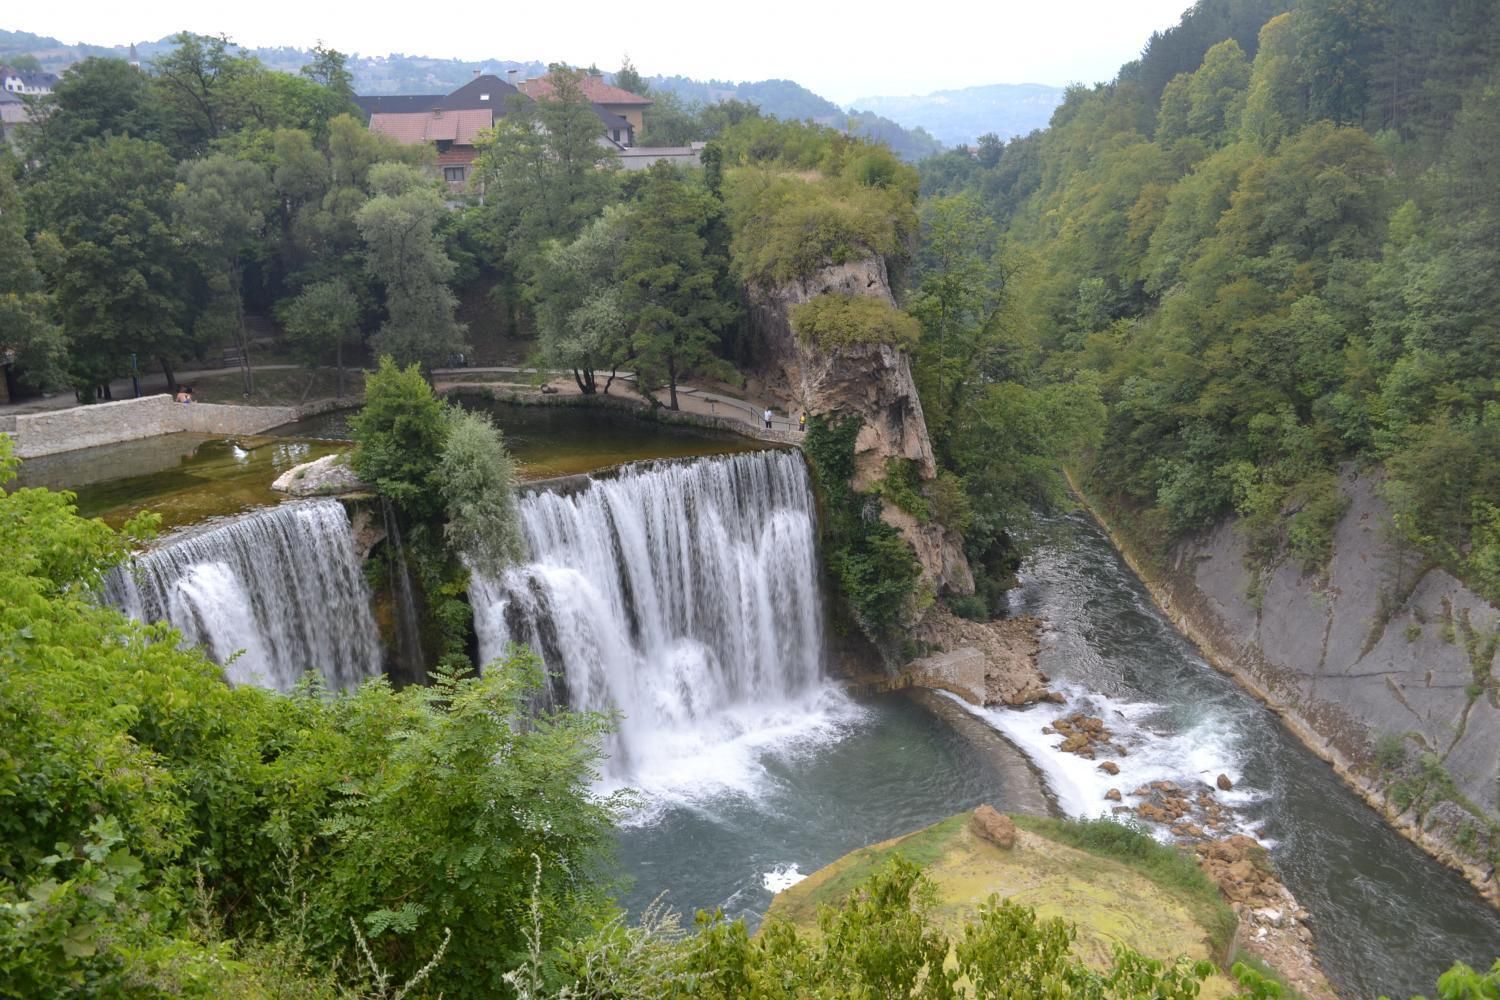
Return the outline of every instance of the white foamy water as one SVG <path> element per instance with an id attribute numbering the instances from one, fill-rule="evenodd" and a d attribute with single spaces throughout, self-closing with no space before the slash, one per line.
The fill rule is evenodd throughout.
<path id="1" fill-rule="evenodd" d="M 790 888 L 808 877 L 799 870 L 799 866 L 795 862 L 784 865 L 779 865 L 762 874 L 762 885 L 769 892 L 778 893 Z"/>
<path id="2" fill-rule="evenodd" d="M 224 668 L 229 681 L 287 690 L 308 670 L 318 671 L 331 688 L 346 688 L 380 672 L 380 651 L 367 588 L 343 505 L 328 499 L 279 505 L 163 541 L 158 547 L 111 571 L 104 582 L 104 599 L 141 621 L 166 621 L 181 631 L 186 642 L 200 646 Z"/>
<path id="3" fill-rule="evenodd" d="M 541 492 L 522 498 L 520 512 L 531 561 L 494 580 L 475 573 L 470 592 L 482 661 L 500 657 L 511 641 L 528 645 L 540 655 L 551 677 L 546 699 L 575 709 L 617 713 L 617 730 L 607 739 L 603 790 L 626 786 L 639 790 L 648 805 L 633 821 L 646 823 L 665 806 L 698 802 L 726 794 L 756 796 L 771 779 L 765 758 L 808 751 L 839 739 L 862 712 L 823 678 L 824 642 L 813 501 L 802 458 L 795 452 L 769 451 L 732 456 L 631 466 L 572 495 Z"/>
<path id="4" fill-rule="evenodd" d="M 1214 798 L 1230 808 L 1256 800 L 1257 793 L 1240 788 L 1241 737 L 1232 720 L 1212 713 L 1178 732 L 1154 723 L 1163 706 L 1115 699 L 1066 683 L 1052 685 L 1067 699 L 1065 704 L 1042 703 L 1024 708 L 979 708 L 950 695 L 946 696 L 1002 733 L 1038 766 L 1063 812 L 1079 819 L 1113 815 L 1112 808 L 1140 803 L 1129 793 L 1154 781 L 1172 781 L 1190 792 L 1200 785 L 1214 787 L 1218 774 L 1226 774 L 1237 787 L 1229 792 L 1214 790 Z M 1055 720 L 1078 712 L 1100 718 L 1126 754 L 1118 756 L 1099 746 L 1094 760 L 1058 750 L 1065 738 L 1062 734 L 1042 732 Z M 1119 775 L 1110 775 L 1098 766 L 1108 759 L 1119 765 Z M 1120 790 L 1123 802 L 1115 803 L 1104 798 L 1111 788 Z M 1166 828 L 1157 828 L 1157 835 L 1166 837 Z"/>

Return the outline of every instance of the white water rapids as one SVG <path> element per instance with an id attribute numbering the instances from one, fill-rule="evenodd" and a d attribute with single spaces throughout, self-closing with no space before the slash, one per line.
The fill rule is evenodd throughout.
<path id="1" fill-rule="evenodd" d="M 381 655 L 367 587 L 355 551 L 347 514 L 336 500 L 319 500 L 271 507 L 175 538 L 109 573 L 104 585 L 105 599 L 141 621 L 166 620 L 223 665 L 229 682 L 289 690 L 307 670 L 317 670 L 330 688 L 347 688 L 380 672 Z"/>
<path id="2" fill-rule="evenodd" d="M 803 461 L 795 451 L 767 451 L 726 457 L 628 466 L 572 495 L 539 491 L 523 498 L 519 508 L 532 561 L 492 580 L 476 576 L 470 588 L 482 661 L 502 656 L 511 641 L 536 649 L 551 676 L 549 697 L 574 709 L 618 712 L 618 727 L 607 743 L 606 779 L 636 787 L 654 802 L 753 789 L 764 777 L 762 756 L 833 739 L 859 711 L 823 679 L 824 642 L 813 500 Z"/>

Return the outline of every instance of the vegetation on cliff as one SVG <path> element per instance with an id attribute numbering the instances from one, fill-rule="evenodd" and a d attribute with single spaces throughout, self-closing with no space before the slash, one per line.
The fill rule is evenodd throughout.
<path id="1" fill-rule="evenodd" d="M 871 296 L 850 296 L 837 293 L 825 293 L 794 307 L 791 312 L 791 324 L 795 333 L 806 342 L 824 350 L 851 346 L 884 344 L 904 349 L 914 348 L 919 338 L 920 328 L 916 320 L 885 302 Z"/>
<path id="2" fill-rule="evenodd" d="M 1494 498 L 1500 494 L 1495 281 L 1500 212 L 1492 177 L 1500 108 L 1493 68 L 1500 57 L 1500 16 L 1492 6 L 1448 3 L 1204 0 L 1107 85 L 1072 88 L 1049 130 L 968 156 L 948 155 L 923 165 L 925 192 L 971 197 L 1000 229 L 1013 272 L 1008 286 L 1047 376 L 1061 381 L 1083 372 L 1107 405 L 1102 442 L 1090 464 L 1094 487 L 1142 506 L 1163 537 L 1196 530 L 1233 511 L 1248 517 L 1264 560 L 1289 555 L 1314 567 L 1324 558 L 1338 503 L 1330 474 L 1348 460 L 1385 462 L 1401 529 L 1493 600 L 1499 599 L 1500 530 Z"/>

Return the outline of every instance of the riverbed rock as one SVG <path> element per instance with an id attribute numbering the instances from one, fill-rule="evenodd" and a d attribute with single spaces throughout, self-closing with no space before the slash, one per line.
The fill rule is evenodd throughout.
<path id="1" fill-rule="evenodd" d="M 940 606 L 932 607 L 914 632 L 913 639 L 936 651 L 909 663 L 901 674 L 907 684 L 952 692 L 975 706 L 1023 706 L 1043 699 L 1049 694 L 1036 663 L 1039 646 L 1040 620 L 1026 616 L 989 622 L 976 622 L 959 618 Z"/>
<path id="2" fill-rule="evenodd" d="M 1233 790 L 1233 782 L 1226 774 L 1220 773 L 1217 777 L 1216 782 L 1218 789 L 1225 791 Z"/>
<path id="3" fill-rule="evenodd" d="M 982 804 L 974 810 L 969 826 L 977 836 L 1005 850 L 1013 848 L 1016 838 L 1016 828 L 1013 821 L 987 804 Z"/>
<path id="4" fill-rule="evenodd" d="M 772 287 L 752 286 L 747 291 L 750 306 L 752 362 L 764 391 L 775 396 L 790 411 L 837 419 L 858 419 L 861 425 L 855 443 L 853 487 L 868 492 L 884 477 L 889 459 L 910 461 L 922 483 L 934 480 L 938 473 L 907 351 L 886 344 L 850 344 L 826 351 L 797 337 L 790 326 L 791 309 L 825 293 L 872 297 L 896 307 L 884 258 L 876 255 L 822 268 L 805 279 L 785 282 Z M 918 559 L 923 581 L 937 593 L 972 594 L 974 579 L 963 552 L 961 535 L 933 521 L 922 523 L 887 503 L 882 505 L 882 519 L 900 531 Z"/>
<path id="5" fill-rule="evenodd" d="M 361 481 L 348 463 L 348 455 L 342 453 L 327 456 L 295 466 L 277 478 L 272 484 L 271 489 L 297 497 L 332 496 L 366 491 L 370 488 Z"/>
<path id="6" fill-rule="evenodd" d="M 1122 801 L 1122 796 L 1120 790 L 1117 788 L 1110 788 L 1105 794 L 1105 799 L 1109 801 L 1116 802 Z"/>
<path id="7" fill-rule="evenodd" d="M 1112 776 L 1117 776 L 1120 771 L 1119 765 L 1113 761 L 1107 760 L 1098 765 L 1098 769 Z"/>

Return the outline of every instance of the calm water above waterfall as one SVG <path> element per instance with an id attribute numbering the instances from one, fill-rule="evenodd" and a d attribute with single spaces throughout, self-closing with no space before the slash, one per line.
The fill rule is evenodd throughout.
<path id="1" fill-rule="evenodd" d="M 287 690 L 308 670 L 317 670 L 331 688 L 346 688 L 380 671 L 380 654 L 370 599 L 343 506 L 333 499 L 284 504 L 168 539 L 151 551 L 112 571 L 105 583 L 105 598 L 132 616 L 145 621 L 166 620 L 223 664 L 229 681 Z"/>

